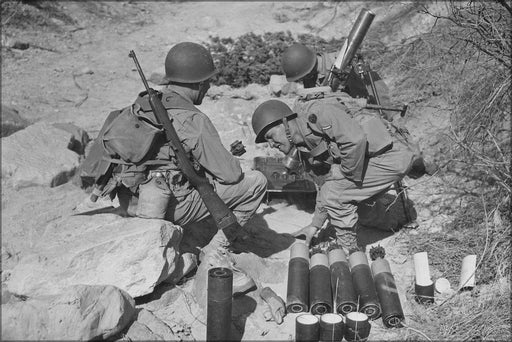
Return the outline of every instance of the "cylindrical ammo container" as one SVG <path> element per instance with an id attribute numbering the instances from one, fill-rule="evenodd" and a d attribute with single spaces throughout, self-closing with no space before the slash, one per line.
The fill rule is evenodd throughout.
<path id="1" fill-rule="evenodd" d="M 383 322 L 386 327 L 402 327 L 402 322 L 404 319 L 404 315 L 398 293 L 394 277 L 393 276 L 388 261 L 382 258 L 378 258 L 372 262 L 371 268 L 377 293 L 379 299 L 382 312 L 382 318 Z"/>
<path id="2" fill-rule="evenodd" d="M 288 312 L 292 313 L 307 312 L 309 308 L 309 250 L 308 246 L 301 242 L 297 242 L 291 246 L 290 257 L 288 270 L 287 297 L 286 303 Z"/>
<path id="3" fill-rule="evenodd" d="M 329 342 L 340 341 L 343 339 L 344 331 L 344 325 L 343 320 L 341 315 L 333 313 L 325 313 L 320 318 L 320 332 L 319 341 L 324 342 Z"/>
<path id="4" fill-rule="evenodd" d="M 349 255 L 349 261 L 351 269 L 352 278 L 354 287 L 358 296 L 358 304 L 359 306 L 358 311 L 364 313 L 372 320 L 379 318 L 381 314 L 381 310 L 369 264 L 365 253 L 361 251 L 357 251 Z"/>
<path id="5" fill-rule="evenodd" d="M 427 252 L 418 252 L 413 255 L 414 266 L 415 270 L 415 299 L 418 303 L 425 304 L 430 304 L 434 303 L 434 283 L 431 279 L 429 267 L 428 255 Z"/>
<path id="6" fill-rule="evenodd" d="M 368 316 L 366 314 L 359 312 L 353 312 L 347 314 L 345 318 L 344 337 L 349 342 L 363 342 L 367 341 L 371 330 L 371 325 L 368 320 Z"/>
<path id="7" fill-rule="evenodd" d="M 316 316 L 309 313 L 304 313 L 296 316 L 295 337 L 295 341 L 300 342 L 317 342 L 319 339 L 319 320 Z"/>
<path id="8" fill-rule="evenodd" d="M 233 275 L 232 271 L 227 268 L 220 267 L 209 269 L 208 273 L 207 302 L 207 316 L 206 339 L 208 341 L 224 341 L 232 339 L 230 335 L 231 331 L 232 299 Z"/>
<path id="9" fill-rule="evenodd" d="M 321 315 L 332 312 L 331 277 L 329 268 L 327 255 L 322 252 L 311 255 L 311 258 L 309 280 L 309 288 L 310 310 L 312 314 Z"/>
<path id="10" fill-rule="evenodd" d="M 357 311 L 357 296 L 353 284 L 349 265 L 344 251 L 340 248 L 329 250 L 328 254 L 331 276 L 331 286 L 335 311 L 340 314 L 345 315 L 350 312 Z"/>

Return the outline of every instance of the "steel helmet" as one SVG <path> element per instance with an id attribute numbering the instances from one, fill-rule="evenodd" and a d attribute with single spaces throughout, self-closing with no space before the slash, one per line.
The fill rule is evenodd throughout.
<path id="1" fill-rule="evenodd" d="M 170 49 L 166 57 L 165 64 L 165 80 L 169 81 L 185 83 L 196 83 L 207 80 L 216 74 L 216 72 L 211 54 L 206 48 L 198 44 L 190 42 L 183 42 L 177 44 Z"/>
<path id="2" fill-rule="evenodd" d="M 255 142 L 260 143 L 265 142 L 264 135 L 269 127 L 280 121 L 284 118 L 287 118 L 295 114 L 290 108 L 290 107 L 283 102 L 278 100 L 268 100 L 259 105 L 256 109 L 252 117 L 252 126 L 256 136 Z"/>
<path id="3" fill-rule="evenodd" d="M 292 82 L 296 81 L 310 73 L 314 67 L 317 61 L 316 53 L 314 51 L 302 44 L 297 43 L 288 47 L 283 53 L 281 60 L 281 65 L 284 72 L 286 76 L 287 81 Z"/>

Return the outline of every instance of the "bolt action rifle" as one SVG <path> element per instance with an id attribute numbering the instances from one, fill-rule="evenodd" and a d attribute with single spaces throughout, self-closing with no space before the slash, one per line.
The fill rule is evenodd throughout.
<path id="1" fill-rule="evenodd" d="M 198 174 L 186 153 L 182 145 L 170 118 L 158 94 L 154 89 L 150 88 L 140 66 L 134 51 L 132 49 L 128 55 L 133 59 L 140 76 L 148 94 L 150 106 L 158 122 L 163 126 L 167 140 L 170 144 L 176 156 L 178 166 L 194 187 L 198 192 L 200 196 L 214 220 L 217 228 L 233 234 L 241 233 L 242 229 L 235 216 L 232 212 L 214 190 L 208 179 Z"/>

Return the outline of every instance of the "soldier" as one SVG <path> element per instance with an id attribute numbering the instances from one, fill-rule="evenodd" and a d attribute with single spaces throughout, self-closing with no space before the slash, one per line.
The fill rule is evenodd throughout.
<path id="1" fill-rule="evenodd" d="M 107 148 L 113 150 L 122 160 L 111 159 L 115 166 L 112 178 L 115 182 L 114 192 L 118 197 L 120 205 L 126 216 L 134 216 L 165 219 L 182 226 L 202 220 L 209 216 L 208 210 L 196 189 L 194 189 L 176 163 L 176 159 L 172 148 L 162 135 L 157 135 L 159 125 L 156 121 L 146 93 L 141 93 L 132 106 L 125 110 L 130 110 L 132 115 L 120 115 L 104 125 L 99 137 Z M 172 47 L 166 56 L 165 67 L 167 85 L 162 92 L 162 102 L 172 120 L 176 131 L 185 150 L 190 156 L 198 173 L 208 178 L 219 196 L 233 212 L 241 226 L 247 222 L 257 209 L 262 200 L 266 190 L 266 177 L 258 171 L 243 172 L 239 162 L 223 145 L 217 131 L 208 117 L 194 105 L 200 105 L 210 86 L 209 79 L 216 74 L 212 57 L 208 50 L 199 44 L 188 42 L 182 42 Z M 219 230 L 207 246 L 202 249 L 203 263 L 209 262 L 211 266 L 223 266 L 228 267 L 234 265 L 228 250 L 230 242 L 222 230 Z M 253 280 L 243 273 L 234 268 L 234 291 L 241 291 L 254 285 Z M 134 117 L 139 117 L 134 126 Z"/>
<path id="2" fill-rule="evenodd" d="M 294 234 L 296 236 L 304 235 L 309 245 L 313 236 L 322 228 L 328 219 L 335 228 L 339 243 L 349 251 L 357 246 L 356 234 L 358 217 L 357 212 L 357 204 L 373 196 L 383 193 L 408 173 L 415 157 L 414 153 L 398 134 L 391 135 L 377 114 L 367 113 L 357 118 L 352 115 L 350 109 L 336 98 L 331 97 L 308 101 L 306 105 L 301 106 L 297 112 L 292 111 L 285 103 L 277 100 L 269 100 L 258 106 L 252 117 L 252 126 L 256 136 L 255 143 L 269 142 L 271 146 L 288 155 L 296 147 L 302 152 L 304 162 L 319 169 L 325 170 L 324 166 L 328 166 L 324 181 L 317 194 L 316 206 L 312 222 Z"/>
<path id="3" fill-rule="evenodd" d="M 292 82 L 302 82 L 306 89 L 320 86 L 327 75 L 336 58 L 336 53 L 316 53 L 308 47 L 302 44 L 296 43 L 285 49 L 281 58 L 281 66 L 286 76 L 287 81 Z M 373 92 L 371 85 L 368 81 L 364 81 L 352 70 L 342 78 L 340 77 L 336 78 L 333 86 L 334 90 L 340 90 L 355 98 L 363 98 L 368 99 L 368 103 L 376 104 L 376 96 Z M 371 72 L 381 105 L 387 105 L 391 104 L 388 87 L 375 70 Z M 391 121 L 393 116 L 397 112 L 384 111 L 386 118 Z"/>

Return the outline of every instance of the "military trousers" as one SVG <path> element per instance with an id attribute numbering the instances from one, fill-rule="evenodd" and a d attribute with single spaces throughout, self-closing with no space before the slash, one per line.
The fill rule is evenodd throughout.
<path id="1" fill-rule="evenodd" d="M 226 185 L 215 181 L 211 182 L 216 192 L 219 196 L 233 212 L 237 218 L 240 225 L 244 225 L 251 217 L 257 209 L 264 197 L 267 183 L 266 177 L 259 171 L 251 170 L 244 173 L 243 178 L 238 183 Z M 185 195 L 176 197 L 171 195 L 165 216 L 165 219 L 181 226 L 191 223 L 199 221 L 206 218 L 210 215 L 208 210 L 196 189 L 194 189 Z M 121 208 L 130 216 L 135 216 L 138 198 L 132 194 L 130 190 L 126 188 L 120 188 L 117 194 Z"/>
<path id="2" fill-rule="evenodd" d="M 392 187 L 395 183 L 403 178 L 411 168 L 414 154 L 407 146 L 400 142 L 395 140 L 391 149 L 380 155 L 368 159 L 364 176 L 362 183 L 355 183 L 344 176 L 341 171 L 339 165 L 333 164 L 329 173 L 317 196 L 317 206 L 323 207 L 326 211 L 332 225 L 339 228 L 354 228 L 358 220 L 357 208 L 359 203 L 379 194 L 385 192 Z"/>

